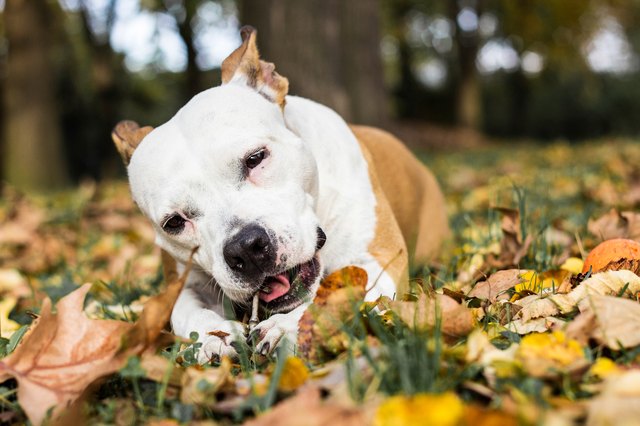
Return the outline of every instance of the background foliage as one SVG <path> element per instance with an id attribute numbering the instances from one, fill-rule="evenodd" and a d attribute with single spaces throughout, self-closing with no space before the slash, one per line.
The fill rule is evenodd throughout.
<path id="1" fill-rule="evenodd" d="M 639 131 L 640 95 L 638 50 L 640 34 L 635 23 L 640 12 L 638 3 L 615 0 L 524 1 L 492 0 L 364 0 L 350 3 L 338 0 L 138 0 L 6 0 L 0 4 L 0 75 L 3 179 L 21 188 L 40 189 L 65 186 L 84 177 L 116 176 L 122 171 L 108 139 L 111 127 L 124 117 L 155 126 L 165 121 L 194 94 L 219 83 L 219 63 L 239 42 L 237 30 L 241 24 L 251 24 L 259 30 L 259 43 L 264 57 L 276 63 L 279 71 L 290 79 L 292 92 L 330 105 L 350 121 L 383 125 L 399 133 L 413 146 L 466 146 L 480 143 L 488 137 L 576 140 L 610 134 L 635 136 Z"/>

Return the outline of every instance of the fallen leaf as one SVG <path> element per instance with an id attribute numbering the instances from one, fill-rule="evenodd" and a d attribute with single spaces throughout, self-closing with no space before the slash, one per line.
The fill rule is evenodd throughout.
<path id="1" fill-rule="evenodd" d="M 561 327 L 566 325 L 566 321 L 553 317 L 548 317 L 544 318 L 537 318 L 524 321 L 521 319 L 514 320 L 509 323 L 504 325 L 505 328 L 518 334 L 524 335 L 536 332 L 541 333 L 545 332 L 555 327 Z"/>
<path id="2" fill-rule="evenodd" d="M 344 336 L 340 329 L 342 325 L 354 316 L 354 304 L 363 301 L 367 282 L 367 274 L 365 270 L 354 266 L 349 266 L 333 273 L 322 280 L 313 302 L 305 312 L 299 322 L 298 341 L 298 350 L 305 358 L 314 361 L 319 361 L 333 353 L 339 352 L 346 343 Z"/>
<path id="3" fill-rule="evenodd" d="M 20 344 L 12 354 L 0 361 L 0 382 L 14 376 L 18 382 L 18 401 L 31 422 L 36 425 L 42 424 L 49 409 L 53 407 L 52 418 L 58 416 L 64 408 L 80 396 L 91 382 L 99 377 L 116 371 L 122 367 L 127 357 L 113 357 L 120 346 L 122 334 L 131 328 L 133 324 L 110 320 L 89 320 L 82 311 L 84 299 L 91 286 L 86 284 L 60 300 L 57 305 L 57 313 L 52 313 L 51 300 L 47 298 L 43 304 L 40 315 Z"/>
<path id="4" fill-rule="evenodd" d="M 623 372 L 623 370 L 615 364 L 615 362 L 608 358 L 604 357 L 599 357 L 592 365 L 589 370 L 589 374 L 593 376 L 597 377 L 601 379 L 605 379 L 614 375 L 617 375 Z"/>
<path id="5" fill-rule="evenodd" d="M 186 369 L 181 378 L 181 387 L 180 400 L 186 404 L 201 404 L 210 405 L 216 402 L 216 394 L 226 385 L 232 383 L 232 363 L 228 357 L 223 357 L 220 366 L 216 368 L 207 368 L 203 370 L 198 368 L 191 367 Z"/>
<path id="6" fill-rule="evenodd" d="M 617 271 L 610 271 L 598 273 L 583 281 L 568 294 L 575 302 L 576 304 L 580 304 L 586 298 L 593 295 L 617 295 L 631 298 L 635 298 L 640 291 L 640 278 L 631 271 L 623 270 Z"/>
<path id="7" fill-rule="evenodd" d="M 523 337 L 518 350 L 515 355 L 516 360 L 521 362 L 524 370 L 530 375 L 535 377 L 546 378 L 556 377 L 561 374 L 571 372 L 583 368 L 588 365 L 583 349 L 579 342 L 566 336 L 562 331 L 555 331 L 551 333 L 533 333 Z"/>
<path id="8" fill-rule="evenodd" d="M 8 295 L 16 298 L 29 296 L 32 293 L 27 280 L 17 269 L 0 269 L 0 293 L 5 297 Z"/>
<path id="9" fill-rule="evenodd" d="M 121 369 L 131 355 L 138 354 L 154 343 L 168 320 L 174 303 L 186 279 L 190 266 L 188 265 L 183 276 L 168 284 L 166 292 L 151 298 L 135 324 L 112 320 L 90 320 L 83 311 L 84 298 L 92 285 L 86 284 L 61 299 L 57 305 L 57 313 L 52 313 L 52 301 L 48 298 L 43 302 L 40 316 L 12 354 L 0 361 L 0 382 L 15 377 L 18 382 L 18 400 L 32 424 L 41 425 L 50 409 L 52 418 L 60 417 L 64 408 L 80 397 L 87 387 L 97 379 Z"/>
<path id="10" fill-rule="evenodd" d="M 515 415 L 496 410 L 489 409 L 473 404 L 464 406 L 464 424 L 476 426 L 515 426 L 521 423 Z"/>
<path id="11" fill-rule="evenodd" d="M 381 404 L 375 414 L 373 426 L 394 426 L 398 425 L 409 426 L 429 425 L 434 426 L 454 426 L 460 424 L 464 417 L 464 407 L 462 402 L 458 396 L 452 392 L 448 392 L 441 394 L 429 394 L 423 393 L 410 396 L 399 395 L 388 398 Z"/>
<path id="12" fill-rule="evenodd" d="M 10 314 L 16 306 L 17 302 L 17 298 L 10 296 L 6 296 L 0 300 L 0 337 L 9 338 L 14 332 L 20 328 L 20 324 L 8 318 Z"/>
<path id="13" fill-rule="evenodd" d="M 582 259 L 575 257 L 568 257 L 560 267 L 561 271 L 562 270 L 568 271 L 575 275 L 580 274 L 582 271 L 584 263 Z"/>
<path id="14" fill-rule="evenodd" d="M 505 298 L 510 298 L 504 293 L 508 290 L 523 282 L 524 280 L 521 276 L 526 270 L 510 269 L 498 271 L 489 276 L 489 277 L 486 281 L 478 282 L 468 294 L 469 297 L 475 297 L 492 301 L 492 302 L 496 300 L 500 297 Z"/>
<path id="15" fill-rule="evenodd" d="M 320 388 L 309 386 L 301 389 L 297 394 L 274 407 L 273 409 L 245 423 L 246 426 L 322 426 L 326 425 L 347 426 L 358 426 L 371 423 L 366 410 L 342 406 L 335 402 L 323 401 L 321 397 Z"/>
<path id="16" fill-rule="evenodd" d="M 278 390 L 285 392 L 291 392 L 299 388 L 306 382 L 309 377 L 309 370 L 301 359 L 293 356 L 286 358 L 283 370 L 278 383 Z"/>
<path id="17" fill-rule="evenodd" d="M 525 322 L 531 319 L 536 318 L 554 316 L 560 314 L 567 314 L 572 312 L 576 307 L 576 302 L 569 295 L 563 294 L 538 295 L 536 294 L 515 301 L 514 303 L 522 308 L 516 315 Z"/>
<path id="18" fill-rule="evenodd" d="M 607 240 L 617 238 L 626 238 L 638 241 L 640 242 L 640 214 L 628 211 L 620 212 L 613 208 L 606 214 L 595 220 L 590 219 L 588 223 L 588 229 L 591 234 L 602 240 Z"/>
<path id="19" fill-rule="evenodd" d="M 526 290 L 536 293 L 555 291 L 564 283 L 570 280 L 571 276 L 571 272 L 561 269 L 559 270 L 553 270 L 540 273 L 533 271 L 523 271 L 521 277 L 523 281 L 514 288 L 517 293 Z"/>
<path id="20" fill-rule="evenodd" d="M 456 338 L 468 335 L 473 329 L 475 325 L 475 319 L 470 309 L 465 306 L 459 304 L 453 299 L 447 296 L 439 294 L 432 296 L 422 293 L 417 301 L 393 301 L 389 303 L 389 307 L 405 324 L 418 329 L 429 329 L 434 327 L 438 318 L 440 321 L 443 335 Z"/>
<path id="21" fill-rule="evenodd" d="M 637 302 L 617 297 L 594 295 L 583 301 L 580 307 L 582 313 L 567 327 L 567 335 L 584 343 L 590 338 L 615 350 L 634 347 L 640 344 L 640 334 L 638 330 L 640 326 L 640 306 Z"/>
<path id="22" fill-rule="evenodd" d="M 640 370 L 634 369 L 619 375 L 612 376 L 606 380 L 603 390 L 599 395 L 589 402 L 588 414 L 586 422 L 587 426 L 614 425 L 623 425 L 627 426 L 638 425 L 638 419 L 640 419 Z"/>

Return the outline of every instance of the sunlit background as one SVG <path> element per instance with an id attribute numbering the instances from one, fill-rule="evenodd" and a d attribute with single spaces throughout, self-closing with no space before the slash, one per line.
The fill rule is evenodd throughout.
<path id="1" fill-rule="evenodd" d="M 2 177 L 16 187 L 39 188 L 69 184 L 86 177 L 98 178 L 118 176 L 123 171 L 110 144 L 109 133 L 115 122 L 125 118 L 156 126 L 167 120 L 194 94 L 219 83 L 219 64 L 240 42 L 238 28 L 245 24 L 255 25 L 263 58 L 275 62 L 278 71 L 290 79 L 291 93 L 306 96 L 331 106 L 349 121 L 380 125 L 399 133 L 411 147 L 427 149 L 467 149 L 493 141 L 516 143 L 525 140 L 542 142 L 560 139 L 574 141 L 611 136 L 637 136 L 640 129 L 640 28 L 640 4 L 618 0 L 361 0 L 350 2 L 335 0 L 0 0 L 0 89 L 3 100 L 0 116 L 2 127 Z"/>

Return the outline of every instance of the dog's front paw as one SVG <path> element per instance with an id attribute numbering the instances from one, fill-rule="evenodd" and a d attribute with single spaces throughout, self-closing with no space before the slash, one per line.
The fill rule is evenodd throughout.
<path id="1" fill-rule="evenodd" d="M 234 359 L 238 358 L 238 353 L 235 347 L 235 343 L 240 341 L 244 338 L 245 332 L 245 326 L 241 323 L 237 321 L 225 321 L 203 335 L 199 336 L 198 340 L 202 345 L 198 353 L 197 359 L 200 364 L 204 364 L 219 360 L 222 356 L 227 356 Z"/>
<path id="2" fill-rule="evenodd" d="M 247 340 L 249 344 L 255 343 L 255 353 L 266 356 L 273 352 L 279 346 L 283 346 L 288 354 L 293 352 L 297 338 L 298 326 L 298 319 L 295 315 L 287 314 L 276 314 L 257 324 L 251 331 Z"/>

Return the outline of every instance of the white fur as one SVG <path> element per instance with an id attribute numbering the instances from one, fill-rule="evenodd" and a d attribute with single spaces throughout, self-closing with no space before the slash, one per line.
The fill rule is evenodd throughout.
<path id="1" fill-rule="evenodd" d="M 128 169 L 132 193 L 138 205 L 154 224 L 157 244 L 183 264 L 195 246 L 200 248 L 193 258 L 198 270 L 191 273 L 188 284 L 176 303 L 171 320 L 175 334 L 188 338 L 190 331 L 197 331 L 203 344 L 200 360 L 205 361 L 214 355 L 235 354 L 229 340 L 206 334 L 217 329 L 231 334 L 242 334 L 241 324 L 224 318 L 222 296 L 239 302 L 247 301 L 252 295 L 244 282 L 240 281 L 227 266 L 222 255 L 223 243 L 245 223 L 258 222 L 273 230 L 282 240 L 277 261 L 287 268 L 308 261 L 315 253 L 316 229 L 319 225 L 327 235 L 326 245 L 319 251 L 319 258 L 326 274 L 348 265 L 361 265 L 369 274 L 369 299 L 382 295 L 393 296 L 396 285 L 367 251 L 375 230 L 375 198 L 369 178 L 367 165 L 355 137 L 343 120 L 329 108 L 303 98 L 288 96 L 283 114 L 279 107 L 237 81 L 198 94 L 168 122 L 152 131 L 135 150 Z M 287 314 L 276 314 L 259 324 L 258 331 L 263 338 L 257 348 L 273 350 L 282 339 L 294 342 L 299 318 L 306 309 L 304 305 Z M 197 212 L 180 235 L 168 235 L 162 228 L 163 219 L 176 211 L 186 215 Z M 243 157 L 261 147 L 268 147 L 270 156 L 245 178 L 240 173 Z M 200 296 L 204 292 L 208 295 L 204 302 Z"/>

